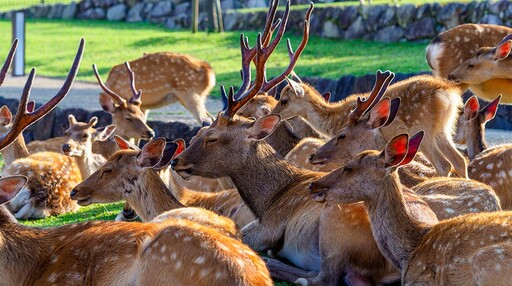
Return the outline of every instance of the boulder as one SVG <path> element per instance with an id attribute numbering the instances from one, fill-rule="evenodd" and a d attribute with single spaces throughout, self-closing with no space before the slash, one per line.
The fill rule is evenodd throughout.
<path id="1" fill-rule="evenodd" d="M 142 12 L 144 7 L 144 3 L 140 2 L 142 3 L 138 3 L 131 8 L 128 12 L 126 19 L 127 22 L 142 22 L 144 18 L 143 19 Z"/>
<path id="2" fill-rule="evenodd" d="M 338 22 L 338 26 L 342 29 L 346 29 L 355 21 L 358 16 L 358 10 L 356 6 L 349 6 L 340 11 L 340 17 Z"/>
<path id="3" fill-rule="evenodd" d="M 488 14 L 483 17 L 482 18 L 479 22 L 479 23 L 486 24 L 503 25 L 503 23 L 501 19 L 496 15 L 490 14 Z"/>
<path id="4" fill-rule="evenodd" d="M 399 26 L 406 28 L 412 23 L 413 19 L 416 14 L 416 9 L 415 5 L 411 4 L 407 4 L 399 7 L 398 8 L 396 12 L 396 16 L 397 20 Z"/>
<path id="5" fill-rule="evenodd" d="M 435 20 L 432 18 L 423 18 L 413 23 L 406 29 L 405 34 L 406 39 L 408 40 L 429 39 L 435 37 L 436 33 L 435 28 Z"/>
<path id="6" fill-rule="evenodd" d="M 458 25 L 462 24 L 461 15 L 463 15 L 465 12 L 466 7 L 465 4 L 459 3 L 450 3 L 446 5 L 445 5 L 438 14 L 437 17 L 437 22 L 438 22 L 443 25 L 448 29 L 450 29 Z"/>
<path id="7" fill-rule="evenodd" d="M 325 21 L 327 22 L 324 22 L 322 31 L 321 35 L 324 37 L 329 38 L 340 38 L 340 32 L 338 27 L 333 23 L 329 21 Z"/>
<path id="8" fill-rule="evenodd" d="M 165 17 L 171 15 L 172 9 L 172 3 L 169 1 L 160 1 L 162 2 L 158 2 L 152 9 L 150 15 L 151 18 L 160 18 Z"/>
<path id="9" fill-rule="evenodd" d="M 107 14 L 106 16 L 108 21 L 119 21 L 123 20 L 126 16 L 127 6 L 124 4 L 118 4 L 111 7 L 107 10 Z"/>
<path id="10" fill-rule="evenodd" d="M 405 33 L 403 28 L 396 26 L 388 26 L 376 32 L 372 40 L 382 42 L 397 42 L 403 39 Z"/>
<path id="11" fill-rule="evenodd" d="M 67 5 L 61 4 L 56 4 L 52 6 L 51 7 L 47 17 L 49 19 L 60 19 L 62 16 L 63 11 L 66 6 Z"/>
<path id="12" fill-rule="evenodd" d="M 77 5 L 75 2 L 71 2 L 69 5 L 65 6 L 62 12 L 62 19 L 71 19 L 75 18 L 76 13 L 77 9 Z"/>
<path id="13" fill-rule="evenodd" d="M 82 19 L 97 20 L 104 19 L 106 14 L 104 10 L 101 8 L 92 8 L 88 10 L 87 10 L 79 15 L 79 18 Z"/>
<path id="14" fill-rule="evenodd" d="M 365 25 L 363 20 L 361 16 L 359 16 L 346 31 L 345 35 L 345 39 L 357 39 L 363 37 L 366 32 Z"/>

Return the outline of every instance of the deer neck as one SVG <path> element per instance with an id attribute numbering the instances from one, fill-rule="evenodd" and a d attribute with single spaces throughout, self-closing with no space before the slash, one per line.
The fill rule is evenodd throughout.
<path id="1" fill-rule="evenodd" d="M 18 224 L 15 219 L 5 206 L 0 206 L 0 266 L 2 270 L 0 273 L 0 285 L 18 285 L 23 284 L 32 273 L 36 272 L 41 264 L 44 263 L 43 259 L 48 256 L 50 249 L 43 247 L 45 245 L 44 241 L 47 231 L 24 227 Z"/>
<path id="2" fill-rule="evenodd" d="M 25 158 L 29 156 L 30 154 L 26 146 L 24 138 L 21 133 L 16 140 L 3 150 L 1 152 L 4 162 L 4 166 L 8 166 L 14 161 L 21 158 Z"/>
<path id="3" fill-rule="evenodd" d="M 475 132 L 473 136 L 470 136 L 470 138 L 467 143 L 467 150 L 469 159 L 471 160 L 477 155 L 487 149 L 488 147 L 487 143 L 485 141 L 485 126 L 481 125 L 478 130 L 479 131 Z"/>
<path id="4" fill-rule="evenodd" d="M 78 167 L 80 171 L 81 175 L 84 180 L 101 167 L 106 161 L 102 156 L 95 156 L 92 152 L 92 150 L 84 150 L 84 151 L 83 155 L 79 157 L 75 157 L 75 160 Z"/>
<path id="5" fill-rule="evenodd" d="M 372 231 L 380 250 L 388 260 L 401 270 L 403 270 L 411 254 L 416 248 L 423 237 L 430 229 L 428 226 L 420 223 L 411 217 L 408 212 L 406 207 L 406 203 L 402 193 L 402 187 L 398 179 L 398 174 L 392 174 L 393 180 L 389 180 L 380 186 L 382 190 L 379 194 L 378 198 L 372 200 L 367 203 L 371 224 Z"/>
<path id="6" fill-rule="evenodd" d="M 147 222 L 151 220 L 155 217 L 166 211 L 178 208 L 185 207 L 173 195 L 163 182 L 157 173 L 153 170 L 147 169 L 144 173 L 127 180 L 131 183 L 126 185 L 130 186 L 124 191 L 126 195 L 126 200 L 133 208 L 143 221 Z"/>
<path id="7" fill-rule="evenodd" d="M 247 156 L 250 158 L 231 171 L 230 169 L 227 175 L 231 178 L 239 193 L 243 200 L 256 217 L 261 218 L 265 212 L 271 205 L 277 201 L 278 197 L 286 192 L 302 175 L 301 171 L 288 163 L 281 157 L 264 141 L 260 141 L 253 147 L 254 154 Z"/>

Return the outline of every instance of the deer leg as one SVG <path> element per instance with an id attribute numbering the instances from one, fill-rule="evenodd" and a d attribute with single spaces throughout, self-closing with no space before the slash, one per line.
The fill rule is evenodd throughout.
<path id="1" fill-rule="evenodd" d="M 276 223 L 267 225 L 265 223 L 258 220 L 253 221 L 242 228 L 241 232 L 243 237 L 242 239 L 243 243 L 247 245 L 252 249 L 257 252 L 265 251 L 272 248 L 282 236 L 284 232 L 284 226 L 279 227 L 274 224 Z"/>
<path id="2" fill-rule="evenodd" d="M 436 141 L 439 149 L 442 153 L 448 160 L 453 166 L 458 176 L 462 178 L 468 178 L 467 167 L 467 163 L 465 159 L 456 148 L 453 143 L 446 134 L 440 134 L 436 136 Z"/>
<path id="3" fill-rule="evenodd" d="M 501 243 L 503 244 L 493 245 L 479 250 L 477 254 L 473 258 L 472 264 L 473 280 L 475 285 L 509 285 L 512 278 L 512 244 L 508 243 Z"/>
<path id="4" fill-rule="evenodd" d="M 208 117 L 208 113 L 205 106 L 205 97 L 203 97 L 197 94 L 191 94 L 189 95 L 188 95 L 184 98 L 180 98 L 180 101 L 182 105 L 192 113 L 197 122 L 201 125 Z"/>
<path id="5" fill-rule="evenodd" d="M 444 157 L 435 142 L 434 139 L 429 137 L 428 140 L 423 140 L 421 145 L 420 150 L 434 166 L 437 172 L 441 176 L 448 176 L 451 170 L 451 165 L 449 161 Z"/>
<path id="6" fill-rule="evenodd" d="M 270 258 L 264 257 L 263 260 L 264 260 L 269 271 L 273 279 L 291 283 L 295 282 L 298 279 L 302 277 L 313 277 L 317 275 L 317 272 L 309 271 L 304 270 L 287 264 L 277 259 Z"/>

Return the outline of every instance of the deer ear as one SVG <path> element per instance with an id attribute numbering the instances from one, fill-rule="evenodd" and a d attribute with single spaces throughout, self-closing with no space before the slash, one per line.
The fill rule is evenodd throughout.
<path id="1" fill-rule="evenodd" d="M 479 112 L 479 103 L 477 98 L 474 94 L 474 96 L 470 97 L 465 104 L 464 109 L 464 116 L 467 121 L 471 120 L 477 117 L 477 116 Z"/>
<path id="2" fill-rule="evenodd" d="M 424 135 L 424 131 L 420 131 L 411 137 L 408 144 L 408 149 L 406 157 L 400 162 L 400 166 L 405 165 L 412 161 L 414 158 L 419 149 L 420 145 L 421 142 Z"/>
<path id="3" fill-rule="evenodd" d="M 68 117 L 68 121 L 70 125 L 72 124 L 76 124 L 77 122 L 77 121 L 73 114 L 69 114 Z"/>
<path id="4" fill-rule="evenodd" d="M 0 109 L 0 124 L 4 126 L 11 124 L 12 120 L 12 114 L 9 109 L 6 105 L 3 105 Z"/>
<path id="5" fill-rule="evenodd" d="M 380 101 L 373 107 L 369 113 L 369 118 L 367 122 L 368 126 L 372 129 L 380 128 L 380 127 L 384 126 L 388 119 L 390 114 L 391 101 L 389 98 L 385 98 Z"/>
<path id="6" fill-rule="evenodd" d="M 408 148 L 408 142 L 409 136 L 406 134 L 402 134 L 395 137 L 389 141 L 384 150 L 385 164 L 385 168 L 394 167 L 398 166 L 402 160 L 403 161 L 407 154 Z"/>
<path id="7" fill-rule="evenodd" d="M 96 134 L 96 139 L 94 140 L 100 141 L 104 141 L 111 137 L 117 126 L 113 124 L 106 126 L 102 131 Z"/>
<path id="8" fill-rule="evenodd" d="M 300 84 L 293 80 L 292 79 L 286 78 L 288 85 L 296 96 L 300 97 L 304 97 L 305 92 L 304 90 L 300 85 Z"/>
<path id="9" fill-rule="evenodd" d="M 154 166 L 154 168 L 161 169 L 167 167 L 174 157 L 174 155 L 178 147 L 179 147 L 177 143 L 172 142 L 168 142 L 170 143 L 167 143 L 163 152 L 161 160 Z"/>
<path id="10" fill-rule="evenodd" d="M 290 72 L 291 78 L 292 80 L 298 83 L 302 83 L 303 82 L 299 76 L 292 70 L 291 74 Z"/>
<path id="11" fill-rule="evenodd" d="M 325 92 L 327 93 L 323 93 L 322 96 L 326 102 L 329 102 L 330 101 L 331 93 L 332 92 Z"/>
<path id="12" fill-rule="evenodd" d="M 113 113 L 115 112 L 115 108 L 114 103 L 111 98 L 103 93 L 100 93 L 99 98 L 100 104 L 104 111 L 111 113 Z"/>
<path id="13" fill-rule="evenodd" d="M 388 118 L 384 126 L 387 126 L 392 123 L 396 116 L 400 105 L 401 100 L 400 98 L 396 98 L 392 100 L 391 99 L 390 113 Z"/>
<path id="14" fill-rule="evenodd" d="M 128 141 L 117 135 L 114 135 L 114 139 L 120 150 L 126 150 L 130 149 L 139 151 L 141 149 L 136 146 Z"/>
<path id="15" fill-rule="evenodd" d="M 512 40 L 507 40 L 509 41 L 506 41 L 497 46 L 494 50 L 494 60 L 499 61 L 497 60 L 502 60 L 506 58 L 507 58 L 511 51 L 512 45 Z"/>
<path id="16" fill-rule="evenodd" d="M 484 123 L 494 118 L 496 114 L 499 103 L 502 95 L 499 95 L 497 98 L 483 108 L 480 112 L 481 116 L 482 114 L 484 119 L 483 121 Z"/>
<path id="17" fill-rule="evenodd" d="M 276 128 L 281 120 L 281 116 L 277 114 L 272 114 L 261 117 L 254 122 L 252 126 L 248 129 L 249 139 L 258 140 L 262 140 L 273 133 Z"/>
<path id="18" fill-rule="evenodd" d="M 177 144 L 177 146 L 175 152 L 173 156 L 173 158 L 177 156 L 183 152 L 186 148 L 186 144 L 184 140 L 180 138 L 173 141 L 173 142 Z"/>
<path id="19" fill-rule="evenodd" d="M 136 161 L 139 166 L 145 168 L 149 168 L 153 167 L 158 164 L 158 162 L 162 159 L 163 153 L 166 145 L 166 141 L 163 137 L 159 137 L 161 138 L 154 139 L 145 144 L 136 158 Z"/>
<path id="20" fill-rule="evenodd" d="M 98 120 L 99 119 L 95 116 L 93 116 L 89 121 L 88 123 L 89 127 L 93 127 L 97 124 Z"/>
<path id="21" fill-rule="evenodd" d="M 14 198 L 23 187 L 24 187 L 28 180 L 27 177 L 23 176 L 10 176 L 8 177 L 0 178 L 0 204 L 3 204 L 9 201 Z"/>

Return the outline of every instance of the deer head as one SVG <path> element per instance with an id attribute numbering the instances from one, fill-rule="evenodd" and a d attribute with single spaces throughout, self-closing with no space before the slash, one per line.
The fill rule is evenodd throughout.
<path id="1" fill-rule="evenodd" d="M 272 112 L 279 113 L 285 120 L 295 116 L 299 115 L 307 119 L 307 114 L 314 111 L 316 107 L 327 104 L 325 98 L 315 89 L 311 86 L 305 83 L 296 81 L 292 79 L 287 79 L 288 84 L 281 92 L 280 100 Z"/>
<path id="2" fill-rule="evenodd" d="M 92 117 L 88 123 L 82 122 L 77 122 L 76 118 L 71 114 L 68 116 L 69 128 L 63 133 L 66 138 L 62 146 L 62 151 L 67 155 L 81 157 L 87 152 L 92 152 L 92 144 L 96 141 L 105 141 L 112 135 L 116 128 L 116 125 L 108 125 L 101 131 L 99 131 L 94 128 L 98 121 L 98 117 Z"/>
<path id="3" fill-rule="evenodd" d="M 508 57 L 512 48 L 512 35 L 507 35 L 500 43 L 494 47 L 483 47 L 478 50 L 473 57 L 467 60 L 449 74 L 448 79 L 456 82 L 457 83 L 478 84 L 495 78 L 509 78 L 512 65 L 512 61 Z"/>
<path id="4" fill-rule="evenodd" d="M 246 117 L 250 117 L 259 118 L 264 116 L 270 114 L 277 104 L 278 102 L 274 97 L 267 94 L 258 94 L 253 98 L 237 112 L 238 115 Z"/>
<path id="5" fill-rule="evenodd" d="M 100 86 L 103 89 L 104 93 L 100 93 L 100 104 L 105 111 L 112 114 L 112 121 L 117 127 L 117 133 L 125 138 L 144 139 L 149 139 L 154 137 L 155 133 L 146 123 L 146 117 L 140 108 L 141 104 L 141 90 L 136 90 L 135 85 L 134 74 L 130 67 L 129 63 L 125 62 L 131 84 L 132 97 L 128 101 L 113 91 L 104 84 L 98 72 L 96 65 L 93 65 L 94 72 Z"/>
<path id="6" fill-rule="evenodd" d="M 423 135 L 422 131 L 410 138 L 407 134 L 398 135 L 388 142 L 384 150 L 380 152 L 375 150 L 368 150 L 360 153 L 341 167 L 333 171 L 310 185 L 310 191 L 313 199 L 318 202 L 354 203 L 361 201 L 368 201 L 372 198 L 379 197 L 379 192 L 386 189 L 388 185 L 399 181 L 396 169 L 412 161 L 419 148 Z M 394 180 L 390 182 L 390 173 Z"/>
<path id="7" fill-rule="evenodd" d="M 231 87 L 228 97 L 228 106 L 226 110 L 218 115 L 214 123 L 209 127 L 196 136 L 189 147 L 172 161 L 171 165 L 176 172 L 185 178 L 195 175 L 212 178 L 216 178 L 237 173 L 236 166 L 232 160 L 238 160 L 237 164 L 249 163 L 251 155 L 254 151 L 259 149 L 259 142 L 267 137 L 274 131 L 281 119 L 279 115 L 270 114 L 254 120 L 243 118 L 236 114 L 242 107 L 260 92 L 267 92 L 282 81 L 290 74 L 307 42 L 309 33 L 309 19 L 313 6 L 307 11 L 304 29 L 303 38 L 296 52 L 292 50 L 288 40 L 288 49 L 291 62 L 283 73 L 269 81 L 266 80 L 265 67 L 266 62 L 283 36 L 288 18 L 290 2 L 288 0 L 282 21 L 279 19 L 273 24 L 278 2 L 274 0 L 270 6 L 263 34 L 258 35 L 256 47 L 249 48 L 248 39 L 242 35 L 240 41 L 242 52 L 242 77 L 243 81 L 240 89 L 235 93 Z M 252 84 L 250 77 L 250 64 L 253 60 L 256 67 L 256 78 Z M 272 41 L 272 35 L 275 28 L 279 28 L 276 36 Z M 221 92 L 226 96 L 225 90 L 221 87 Z"/>
<path id="8" fill-rule="evenodd" d="M 394 76 L 390 71 L 383 73 L 378 71 L 375 85 L 368 99 L 364 101 L 359 99 L 355 109 L 350 113 L 347 126 L 343 128 L 332 138 L 320 148 L 310 158 L 310 163 L 321 166 L 327 164 L 333 167 L 339 166 L 364 150 L 373 150 L 379 147 L 384 139 L 380 136 L 379 129 L 388 125 L 392 122 L 396 115 L 400 101 L 399 98 L 392 100 L 388 98 L 381 99 Z"/>

